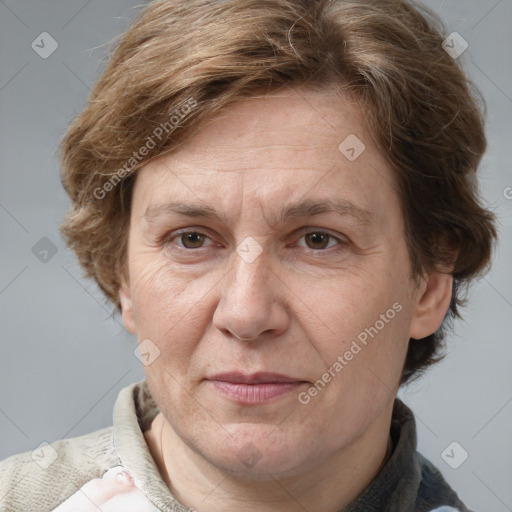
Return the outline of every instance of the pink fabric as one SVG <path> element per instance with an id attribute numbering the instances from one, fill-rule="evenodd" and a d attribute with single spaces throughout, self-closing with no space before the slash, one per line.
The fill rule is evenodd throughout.
<path id="1" fill-rule="evenodd" d="M 97 478 L 92 480 L 87 483 L 68 499 L 63 503 L 53 510 L 53 512 L 97 512 L 100 506 L 103 512 L 160 512 L 146 497 L 136 485 L 134 480 L 127 470 L 121 466 L 116 466 L 107 471 L 101 479 Z"/>

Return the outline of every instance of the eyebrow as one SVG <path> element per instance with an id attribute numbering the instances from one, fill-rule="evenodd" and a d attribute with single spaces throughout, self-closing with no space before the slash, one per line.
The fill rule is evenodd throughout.
<path id="1" fill-rule="evenodd" d="M 324 199 L 320 200 L 307 200 L 290 204 L 286 206 L 280 213 L 277 218 L 272 214 L 267 214 L 267 221 L 270 225 L 286 221 L 290 219 L 299 219 L 327 213 L 335 213 L 342 216 L 349 216 L 353 217 L 362 224 L 369 224 L 372 220 L 374 216 L 373 212 L 364 209 L 347 200 L 341 199 Z M 144 219 L 149 222 L 154 222 L 158 217 L 174 213 L 197 218 L 203 218 L 216 220 L 223 223 L 227 223 L 227 217 L 223 214 L 217 211 L 213 206 L 206 204 L 190 204 L 174 201 L 164 203 L 160 203 L 147 207 L 143 216 Z"/>

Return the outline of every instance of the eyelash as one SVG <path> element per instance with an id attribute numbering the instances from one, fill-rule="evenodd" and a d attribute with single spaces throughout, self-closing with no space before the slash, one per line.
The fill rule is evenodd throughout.
<path id="1" fill-rule="evenodd" d="M 322 249 L 313 249 L 305 247 L 306 250 L 316 253 L 323 252 L 329 252 L 336 247 L 340 246 L 344 247 L 348 245 L 348 241 L 338 236 L 336 236 L 325 230 L 309 228 L 303 228 L 308 230 L 300 232 L 299 240 L 309 234 L 321 234 L 329 236 L 329 243 L 332 238 L 338 242 L 335 246 Z M 196 234 L 204 236 L 211 240 L 209 236 L 201 231 L 188 229 L 182 231 L 174 232 L 164 237 L 163 243 L 164 241 L 165 246 L 169 246 L 176 239 L 178 239 L 184 235 L 191 234 Z M 178 245 L 180 251 L 193 252 L 201 249 L 205 249 L 205 247 L 193 248 L 188 248 Z"/>

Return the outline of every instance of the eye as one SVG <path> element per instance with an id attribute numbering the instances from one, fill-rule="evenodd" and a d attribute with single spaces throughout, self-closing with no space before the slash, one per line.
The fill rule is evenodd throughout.
<path id="1" fill-rule="evenodd" d="M 338 245 L 346 245 L 346 242 L 341 238 L 324 231 L 317 230 L 307 232 L 301 235 L 296 245 L 305 247 L 314 251 L 322 251 Z M 191 250 L 204 248 L 213 243 L 211 239 L 205 234 L 199 231 L 183 231 L 172 234 L 167 240 L 167 244 L 175 243 L 180 249 Z M 210 244 L 206 245 L 209 240 Z M 300 242 L 304 239 L 304 243 Z"/>
<path id="2" fill-rule="evenodd" d="M 301 236 L 300 240 L 304 239 L 307 248 L 314 250 L 321 250 L 328 249 L 332 247 L 337 245 L 344 244 L 343 240 L 333 235 L 326 232 L 320 231 L 311 231 L 306 233 Z M 297 245 L 302 245 L 298 243 Z"/>
<path id="3" fill-rule="evenodd" d="M 198 249 L 203 247 L 206 240 L 209 240 L 209 237 L 203 233 L 196 231 L 185 231 L 187 232 L 176 233 L 169 239 L 169 243 L 175 240 L 178 240 L 178 246 L 187 249 Z"/>

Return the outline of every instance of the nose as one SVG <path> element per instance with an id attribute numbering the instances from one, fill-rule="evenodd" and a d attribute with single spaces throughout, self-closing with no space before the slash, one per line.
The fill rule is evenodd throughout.
<path id="1" fill-rule="evenodd" d="M 245 261 L 238 254 L 234 253 L 231 259 L 231 272 L 228 273 L 221 289 L 221 296 L 213 317 L 213 325 L 226 335 L 244 341 L 255 341 L 282 334 L 288 328 L 290 320 L 289 311 L 286 305 L 286 297 L 282 296 L 283 285 L 270 268 L 264 252 L 255 261 L 249 262 Z"/>

